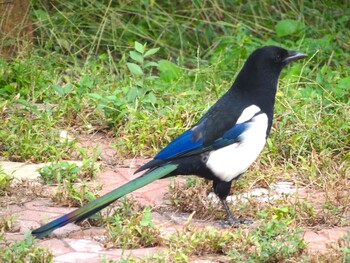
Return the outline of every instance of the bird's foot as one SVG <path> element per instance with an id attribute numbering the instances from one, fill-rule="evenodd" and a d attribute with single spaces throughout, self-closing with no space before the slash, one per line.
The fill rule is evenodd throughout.
<path id="1" fill-rule="evenodd" d="M 253 224 L 253 221 L 249 219 L 244 218 L 246 219 L 242 218 L 244 219 L 239 219 L 239 222 L 240 224 L 249 225 Z"/>
<path id="2" fill-rule="evenodd" d="M 254 222 L 252 220 L 246 219 L 237 219 L 235 220 L 231 220 L 227 221 L 221 220 L 217 221 L 217 223 L 220 227 L 224 228 L 231 227 L 237 227 L 241 225 L 250 225 Z"/>

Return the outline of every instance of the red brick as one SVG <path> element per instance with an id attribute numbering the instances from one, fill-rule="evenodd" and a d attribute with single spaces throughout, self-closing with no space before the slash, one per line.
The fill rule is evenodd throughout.
<path id="1" fill-rule="evenodd" d="M 64 240 L 74 251 L 79 252 L 91 252 L 96 253 L 100 252 L 103 248 L 101 244 L 98 242 L 93 240 L 85 239 L 64 239 Z"/>
<path id="2" fill-rule="evenodd" d="M 66 254 L 72 252 L 73 252 L 73 250 L 68 244 L 61 240 L 57 239 L 54 238 L 54 239 L 41 240 L 36 243 L 36 246 L 45 247 L 49 249 L 53 253 L 55 257 Z"/>
<path id="3" fill-rule="evenodd" d="M 95 253 L 77 252 L 73 252 L 66 254 L 56 257 L 55 256 L 54 262 L 59 263 L 96 263 L 101 262 L 100 257 L 100 255 Z"/>

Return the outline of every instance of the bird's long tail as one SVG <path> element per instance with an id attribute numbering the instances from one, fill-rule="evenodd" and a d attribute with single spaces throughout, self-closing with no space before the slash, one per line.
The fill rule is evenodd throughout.
<path id="1" fill-rule="evenodd" d="M 148 184 L 167 175 L 172 172 L 176 169 L 178 165 L 172 164 L 168 164 L 149 171 L 137 178 L 102 196 L 87 204 L 80 208 L 73 211 L 38 228 L 32 231 L 32 235 L 38 238 L 42 238 L 48 235 L 56 229 L 61 227 L 69 223 L 74 222 L 80 221 L 85 219 L 96 213 L 110 204 L 119 198 Z"/>

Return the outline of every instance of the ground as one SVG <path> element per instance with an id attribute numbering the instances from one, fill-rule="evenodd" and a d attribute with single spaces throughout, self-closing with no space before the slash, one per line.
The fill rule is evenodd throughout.
<path id="1" fill-rule="evenodd" d="M 54 253 L 54 261 L 62 263 L 71 262 L 101 262 L 102 258 L 116 260 L 130 256 L 140 258 L 165 251 L 164 247 L 141 248 L 129 250 L 110 248 L 105 248 L 102 243 L 104 236 L 104 229 L 100 227 L 90 227 L 83 229 L 80 225 L 70 224 L 57 230 L 47 238 L 38 241 L 36 245 L 49 248 Z M 16 186 L 18 190 L 16 195 L 2 197 L 0 212 L 1 218 L 12 214 L 16 219 L 11 232 L 4 235 L 9 240 L 19 240 L 24 238 L 24 233 L 39 226 L 48 221 L 73 210 L 75 208 L 60 207 L 54 204 L 50 198 L 37 197 L 32 191 L 52 191 L 52 187 L 31 184 L 30 192 L 26 185 Z M 112 149 L 106 137 L 100 134 L 81 136 L 80 141 L 81 145 L 86 147 L 98 144 L 102 146 L 101 165 L 101 170 L 98 174 L 97 181 L 103 186 L 102 193 L 106 193 L 128 181 L 136 177 L 133 173 L 138 166 L 148 161 L 144 159 L 128 159 L 117 162 L 114 158 L 116 150 Z M 173 232 L 177 229 L 183 228 L 190 215 L 167 210 L 157 209 L 168 205 L 164 197 L 167 192 L 171 179 L 159 180 L 136 191 L 131 194 L 141 205 L 151 205 L 155 208 L 152 213 L 152 222 L 160 228 L 162 236 Z M 335 227 L 333 228 L 322 228 L 304 229 L 304 238 L 308 245 L 307 250 L 312 254 L 326 253 L 329 248 L 350 231 L 350 227 Z M 32 164 L 5 162 L 0 162 L 6 173 L 13 174 L 15 177 L 35 182 L 39 176 L 36 170 L 42 164 Z M 275 186 L 283 189 L 284 193 L 295 194 L 296 190 L 298 198 L 305 198 L 310 195 L 310 188 L 294 189 L 292 185 L 281 182 L 277 182 Z M 194 258 L 192 262 L 224 262 L 216 257 L 207 257 L 205 258 Z M 213 225 L 212 221 L 193 220 L 193 224 L 199 227 Z M 256 189 L 249 194 L 257 194 L 264 198 L 264 189 Z M 315 201 L 317 203 L 317 195 L 313 194 Z M 180 176 L 177 180 L 184 181 Z M 278 194 L 274 197 L 278 198 Z"/>

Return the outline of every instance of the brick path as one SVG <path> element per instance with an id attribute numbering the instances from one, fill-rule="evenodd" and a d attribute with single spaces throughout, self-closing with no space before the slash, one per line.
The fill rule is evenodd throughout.
<path id="1" fill-rule="evenodd" d="M 103 247 L 102 242 L 104 234 L 103 228 L 94 227 L 84 230 L 81 227 L 74 224 L 69 224 L 64 227 L 57 230 L 48 238 L 38 241 L 37 245 L 49 248 L 54 253 L 54 262 L 60 263 L 77 262 L 101 262 L 103 258 L 117 260 L 130 256 L 140 258 L 157 253 L 163 252 L 167 248 L 161 247 L 128 250 L 118 249 L 107 249 Z M 71 208 L 53 206 L 52 201 L 48 198 L 44 199 L 38 199 L 31 201 L 26 201 L 0 208 L 0 216 L 9 215 L 13 215 L 16 217 L 15 228 L 15 233 L 6 233 L 5 236 L 8 240 L 19 240 L 24 238 L 24 233 L 31 229 L 36 228 L 48 221 L 75 209 Z M 138 176 L 133 174 L 134 168 L 128 168 L 125 166 L 130 166 L 130 160 L 126 165 L 122 165 L 118 168 L 109 169 L 105 169 L 100 172 L 97 179 L 103 186 L 102 194 L 108 192 L 113 189 Z M 349 228 L 337 228 L 335 229 L 324 229 L 320 231 L 305 231 L 305 239 L 309 245 L 309 250 L 313 253 L 318 253 L 326 250 L 327 243 L 336 242 L 339 237 L 346 234 Z M 165 179 L 156 181 L 130 194 L 143 205 L 147 205 L 157 206 L 162 204 L 164 194 L 168 191 L 169 179 Z M 186 216 L 169 213 L 163 213 L 153 212 L 152 217 L 152 222 L 160 228 L 162 234 L 173 232 L 176 228 L 180 228 L 186 221 Z M 24 177 L 34 179 L 38 177 L 33 165 L 0 162 L 6 173 L 11 174 L 15 169 L 18 177 Z M 220 262 L 212 259 L 210 260 L 199 260 L 196 262 Z M 176 180 L 184 180 L 180 178 Z"/>
<path id="2" fill-rule="evenodd" d="M 164 251 L 164 247 L 146 248 L 129 250 L 121 249 L 107 249 L 103 247 L 102 242 L 97 241 L 103 239 L 104 233 L 103 228 L 92 227 L 83 231 L 80 226 L 73 224 L 69 224 L 56 230 L 47 239 L 37 241 L 37 245 L 49 248 L 54 253 L 54 261 L 59 263 L 78 262 L 101 262 L 103 258 L 116 260 L 130 256 L 140 258 Z M 69 212 L 76 208 L 58 207 L 53 205 L 52 201 L 48 198 L 39 199 L 19 204 L 14 204 L 0 208 L 0 215 L 12 215 L 16 217 L 15 228 L 16 233 L 6 233 L 5 236 L 8 240 L 19 240 L 24 238 L 24 233 L 31 229 L 37 228 L 42 224 Z M 156 181 L 149 185 L 135 191 L 130 195 L 139 202 L 144 205 L 149 205 L 156 206 L 162 204 L 164 194 L 168 191 L 169 179 L 165 179 Z M 113 169 L 103 169 L 98 176 L 98 181 L 103 185 L 102 194 L 108 192 L 138 176 L 133 174 L 135 169 L 121 167 Z M 26 173 L 28 178 L 35 179 L 39 176 L 34 169 L 36 165 L 19 164 L 7 162 L 0 162 L 7 173 L 12 174 L 13 169 L 16 169 L 17 178 L 23 178 Z M 175 227 L 181 227 L 181 223 L 185 221 L 174 218 L 169 214 L 160 214 L 153 211 L 152 218 L 152 222 L 156 224 L 163 231 L 173 231 Z"/>

